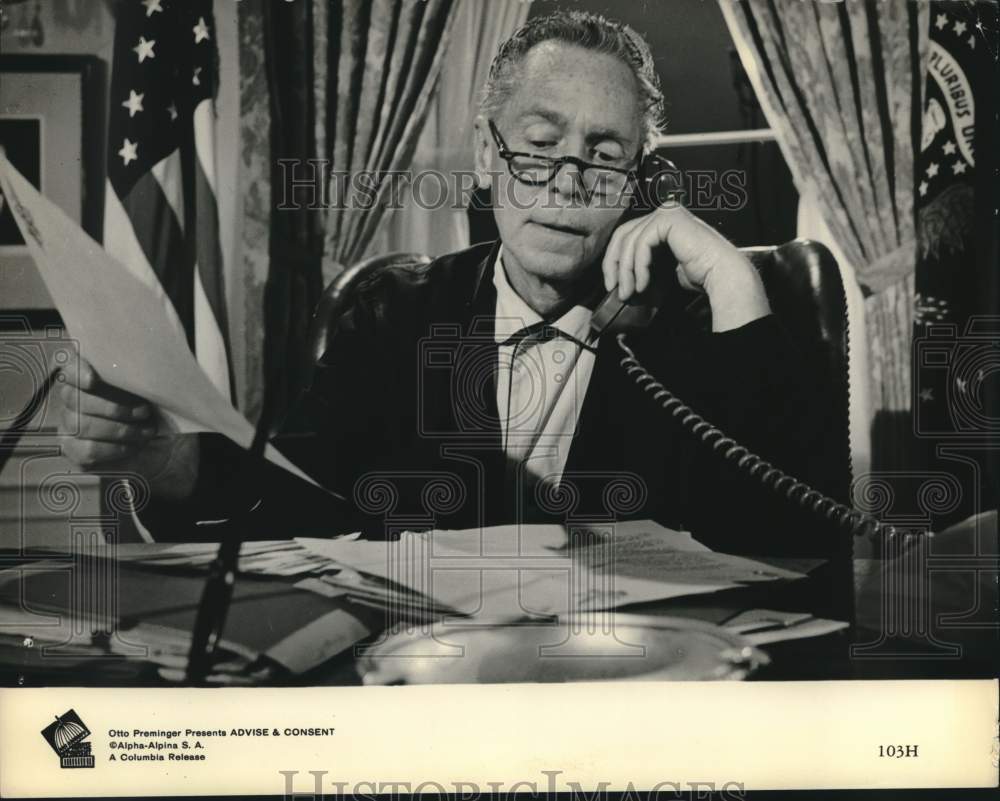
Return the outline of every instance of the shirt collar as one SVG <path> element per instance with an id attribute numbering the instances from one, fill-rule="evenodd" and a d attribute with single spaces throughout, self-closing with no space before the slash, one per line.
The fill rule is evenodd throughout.
<path id="1" fill-rule="evenodd" d="M 541 326 L 545 321 L 517 293 L 509 283 L 502 261 L 502 247 L 497 250 L 493 268 L 493 283 L 496 290 L 496 304 L 494 334 L 495 341 L 499 344 L 506 342 L 517 333 L 528 327 Z M 590 321 L 593 312 L 585 306 L 575 305 L 549 325 L 561 335 L 589 349 L 591 336 Z"/>

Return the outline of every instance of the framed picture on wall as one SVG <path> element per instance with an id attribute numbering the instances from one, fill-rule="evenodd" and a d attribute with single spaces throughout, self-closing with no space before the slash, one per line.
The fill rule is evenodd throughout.
<path id="1" fill-rule="evenodd" d="M 102 231 L 104 169 L 103 141 L 105 89 L 104 62 L 93 56 L 61 55 L 15 55 L 0 57 L 0 141 L 12 165 L 79 224 L 92 237 L 100 242 Z M 19 233 L 9 209 L 0 206 L 0 317 L 15 311 L 30 319 L 51 321 L 55 317 L 50 298 Z"/>

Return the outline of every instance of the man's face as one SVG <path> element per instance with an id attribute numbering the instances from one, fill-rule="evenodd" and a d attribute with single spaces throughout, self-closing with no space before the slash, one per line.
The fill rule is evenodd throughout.
<path id="1" fill-rule="evenodd" d="M 637 82 L 629 67 L 617 57 L 550 40 L 533 47 L 521 61 L 517 86 L 494 121 L 509 150 L 552 156 L 575 156 L 589 163 L 632 167 L 641 142 L 641 111 Z M 598 262 L 627 204 L 627 192 L 618 197 L 587 196 L 580 191 L 581 181 L 575 165 L 563 165 L 549 185 L 527 185 L 514 178 L 499 155 L 485 120 L 477 122 L 479 141 L 477 155 L 479 170 L 492 173 L 494 212 L 504 249 L 506 267 L 525 271 L 550 284 L 579 281 Z"/>

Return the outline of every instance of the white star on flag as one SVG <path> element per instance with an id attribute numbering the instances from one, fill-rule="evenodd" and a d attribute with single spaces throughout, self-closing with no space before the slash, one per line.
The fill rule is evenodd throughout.
<path id="1" fill-rule="evenodd" d="M 946 14 L 942 13 L 937 16 L 935 21 L 936 27 L 940 30 L 944 28 L 947 24 L 947 19 Z"/>
<path id="2" fill-rule="evenodd" d="M 125 138 L 122 148 L 117 153 L 122 157 L 125 167 L 132 161 L 137 160 L 137 143 L 133 143 L 127 138 Z"/>
<path id="3" fill-rule="evenodd" d="M 193 29 L 196 44 L 202 41 L 210 38 L 208 28 L 203 17 L 199 17 L 198 23 Z"/>
<path id="4" fill-rule="evenodd" d="M 197 86 L 200 86 L 201 83 L 200 78 L 200 74 L 203 68 L 199 67 L 195 67 L 192 79 L 192 83 Z"/>
<path id="5" fill-rule="evenodd" d="M 948 139 L 943 145 L 943 151 L 945 155 L 951 155 L 955 153 L 956 149 L 955 143 Z"/>
<path id="6" fill-rule="evenodd" d="M 931 388 L 927 388 L 920 391 L 920 397 L 921 401 L 933 401 L 933 392 Z"/>
<path id="7" fill-rule="evenodd" d="M 144 37 L 140 36 L 139 43 L 132 50 L 137 53 L 139 63 L 142 63 L 147 57 L 151 59 L 156 57 L 153 48 L 155 44 L 155 40 L 146 40 Z"/>
<path id="8" fill-rule="evenodd" d="M 171 121 L 176 120 L 178 116 L 178 112 L 175 103 L 170 103 L 167 107 L 168 114 L 170 115 Z"/>
<path id="9" fill-rule="evenodd" d="M 932 162 L 927 168 L 926 172 L 928 177 L 933 178 L 938 174 L 939 168 L 937 164 Z"/>
<path id="10" fill-rule="evenodd" d="M 143 103 L 144 93 L 137 93 L 133 90 L 130 90 L 129 98 L 121 104 L 127 109 L 128 109 L 130 118 L 134 117 L 135 114 L 144 110 Z"/>
<path id="11" fill-rule="evenodd" d="M 919 186 L 919 191 L 921 196 L 925 196 L 928 190 L 928 184 L 926 181 L 922 181 Z"/>
<path id="12" fill-rule="evenodd" d="M 964 161 L 959 160 L 954 163 L 952 167 L 953 169 L 953 173 L 956 175 L 964 174 L 967 168 L 967 166 Z"/>
<path id="13" fill-rule="evenodd" d="M 152 16 L 155 12 L 162 12 L 161 4 L 162 0 L 142 0 L 142 5 L 144 5 L 146 9 L 146 14 L 147 18 Z"/>
<path id="14" fill-rule="evenodd" d="M 962 35 L 965 31 L 967 27 L 965 22 L 961 21 L 957 21 L 954 26 L 954 33 L 957 35 Z"/>

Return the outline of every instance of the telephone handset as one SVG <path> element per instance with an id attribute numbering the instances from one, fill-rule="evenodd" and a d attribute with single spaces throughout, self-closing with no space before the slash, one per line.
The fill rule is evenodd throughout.
<path id="1" fill-rule="evenodd" d="M 665 246 L 662 255 L 658 255 L 659 273 L 644 292 L 634 295 L 627 301 L 620 301 L 616 289 L 608 293 L 596 307 L 591 320 L 591 327 L 597 333 L 615 334 L 647 327 L 660 309 L 672 299 L 697 298 L 697 293 L 682 289 L 671 268 L 677 266 L 673 256 Z M 681 172 L 672 161 L 653 153 L 646 156 L 634 181 L 630 207 L 623 216 L 623 221 L 642 216 L 669 203 L 677 204 L 683 202 L 684 189 Z M 671 260 L 673 265 L 662 262 Z"/>
<path id="2" fill-rule="evenodd" d="M 592 316 L 590 326 L 596 334 L 618 334 L 647 327 L 659 309 L 660 301 L 652 287 L 640 296 L 634 296 L 627 301 L 620 300 L 616 288 L 608 293 L 596 307 Z"/>
<path id="3" fill-rule="evenodd" d="M 882 523 L 871 516 L 840 503 L 781 470 L 738 443 L 693 410 L 671 392 L 644 367 L 626 342 L 626 333 L 647 327 L 665 300 L 664 279 L 673 278 L 661 264 L 659 277 L 654 279 L 647 290 L 622 302 L 615 289 L 608 293 L 596 307 L 591 319 L 591 327 L 595 333 L 614 336 L 623 354 L 620 364 L 638 387 L 648 394 L 682 427 L 727 461 L 731 461 L 766 487 L 782 494 L 792 503 L 808 509 L 857 536 L 882 536 L 890 539 L 900 533 L 894 526 Z M 646 193 L 642 199 L 647 202 L 653 193 Z M 909 531 L 904 537 L 913 536 Z"/>

